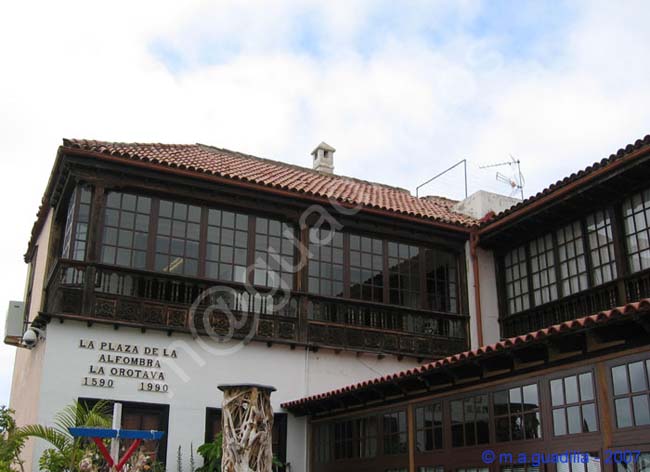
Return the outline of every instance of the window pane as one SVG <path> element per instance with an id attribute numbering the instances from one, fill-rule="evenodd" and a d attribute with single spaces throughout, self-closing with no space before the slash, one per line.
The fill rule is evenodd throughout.
<path id="1" fill-rule="evenodd" d="M 647 390 L 646 375 L 644 369 L 644 363 L 640 361 L 628 365 L 629 369 L 629 375 L 631 391 L 634 392 L 638 392 Z"/>
<path id="2" fill-rule="evenodd" d="M 563 384 L 562 379 L 557 379 L 550 382 L 552 402 L 553 406 L 561 405 L 565 404 L 564 395 Z"/>
<path id="3" fill-rule="evenodd" d="M 615 395 L 625 394 L 629 392 L 627 374 L 627 369 L 625 365 L 623 365 L 612 368 L 612 375 L 614 390 Z"/>
<path id="4" fill-rule="evenodd" d="M 567 432 L 566 426 L 565 411 L 563 408 L 553 410 L 553 421 L 554 433 L 556 436 L 565 435 Z"/>
<path id="5" fill-rule="evenodd" d="M 578 393 L 577 377 L 572 376 L 564 378 L 565 385 L 566 404 L 575 403 L 579 401 Z"/>
<path id="6" fill-rule="evenodd" d="M 580 391 L 580 395 L 581 401 L 593 400 L 594 398 L 592 375 L 591 373 L 584 373 L 579 376 Z"/>
<path id="7" fill-rule="evenodd" d="M 623 398 L 615 400 L 615 407 L 618 427 L 621 428 L 632 426 L 632 418 L 629 398 Z"/>
<path id="8" fill-rule="evenodd" d="M 593 403 L 582 405 L 582 411 L 583 425 L 582 432 L 592 432 L 598 430 L 597 424 L 596 415 L 595 405 Z"/>
<path id="9" fill-rule="evenodd" d="M 636 426 L 640 426 L 650 424 L 650 414 L 648 400 L 648 394 L 636 396 L 632 398 L 633 403 L 634 417 Z"/>
<path id="10" fill-rule="evenodd" d="M 571 434 L 575 434 L 581 432 L 582 428 L 580 414 L 580 407 L 576 406 L 566 408 L 567 415 L 568 433 Z"/>

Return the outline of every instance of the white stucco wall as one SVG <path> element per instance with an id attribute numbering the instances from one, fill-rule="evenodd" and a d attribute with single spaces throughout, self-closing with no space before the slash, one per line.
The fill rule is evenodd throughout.
<path id="1" fill-rule="evenodd" d="M 11 391 L 10 406 L 15 412 L 15 418 L 18 425 L 34 424 L 38 418 L 38 408 L 42 368 L 45 349 L 44 343 L 40 343 L 36 348 L 29 350 L 22 348 L 17 348 L 14 363 Z M 52 222 L 52 211 L 50 210 L 40 235 L 36 242 L 38 249 L 34 267 L 34 282 L 28 319 L 32 320 L 36 317 L 42 306 L 45 275 L 50 233 Z M 23 456 L 29 460 L 32 455 L 34 440 L 29 440 L 23 451 Z"/>
<path id="2" fill-rule="evenodd" d="M 479 270 L 480 296 L 483 340 L 483 345 L 491 344 L 500 340 L 500 333 L 498 319 L 498 309 L 497 286 L 494 253 L 477 247 L 477 255 Z M 470 325 L 471 349 L 479 348 L 474 275 L 473 262 L 470 251 L 470 244 L 468 241 L 465 246 L 468 287 L 468 297 L 470 316 Z"/>
<path id="3" fill-rule="evenodd" d="M 218 384 L 248 382 L 272 385 L 278 389 L 272 396 L 273 409 L 280 412 L 280 403 L 412 367 L 416 362 L 387 357 L 379 361 L 376 356 L 366 355 L 357 357 L 354 353 L 335 353 L 328 350 L 307 353 L 304 349 L 291 350 L 288 346 L 276 345 L 269 347 L 262 343 L 252 343 L 229 355 L 216 355 L 205 350 L 200 342 L 187 335 L 175 335 L 168 337 L 165 333 L 123 328 L 116 330 L 109 326 L 96 324 L 89 328 L 85 323 L 67 321 L 62 324 L 54 320 L 48 327 L 37 421 L 49 424 L 57 411 L 78 397 L 102 398 L 114 400 L 168 404 L 170 408 L 167 464 L 175 464 L 177 447 L 181 444 L 188 471 L 190 442 L 196 447 L 203 443 L 205 431 L 205 407 L 221 407 L 222 395 L 217 388 Z M 176 350 L 177 358 L 171 363 L 163 361 L 159 370 L 165 374 L 165 382 L 169 387 L 169 394 L 138 391 L 139 379 L 112 376 L 109 368 L 129 368 L 124 365 L 99 361 L 101 354 L 121 355 L 101 349 L 101 342 L 128 344 L 138 346 L 140 354 L 125 356 L 153 359 L 158 357 L 143 354 L 144 347 L 172 350 Z M 287 458 L 293 472 L 306 471 L 306 419 L 288 416 Z M 114 380 L 113 388 L 82 386 L 82 379 L 89 376 L 90 366 L 105 368 L 105 374 L 93 377 Z M 80 339 L 87 345 L 93 340 L 95 349 L 80 348 Z M 34 461 L 46 446 L 40 443 Z"/>

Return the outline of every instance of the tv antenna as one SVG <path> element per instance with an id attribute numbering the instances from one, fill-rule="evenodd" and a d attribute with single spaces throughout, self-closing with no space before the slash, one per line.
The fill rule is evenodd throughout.
<path id="1" fill-rule="evenodd" d="M 524 201 L 524 191 L 523 191 L 525 180 L 521 171 L 520 160 L 515 158 L 510 154 L 510 161 L 480 166 L 481 169 L 494 168 L 496 167 L 509 166 L 511 170 L 511 177 L 497 171 L 496 176 L 496 180 L 502 183 L 508 184 L 511 188 L 511 192 L 510 196 L 514 196 L 516 193 L 520 193 L 521 200 Z"/>

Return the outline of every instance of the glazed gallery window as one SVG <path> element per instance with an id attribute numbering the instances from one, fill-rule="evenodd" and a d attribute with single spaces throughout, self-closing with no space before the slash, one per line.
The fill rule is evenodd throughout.
<path id="1" fill-rule="evenodd" d="M 278 287 L 281 279 L 283 287 L 293 288 L 293 281 L 295 237 L 293 227 L 277 220 L 252 217 L 246 214 L 214 208 L 210 208 L 164 199 L 159 199 L 119 192 L 108 192 L 104 217 L 101 256 L 102 263 L 212 279 L 245 283 L 248 277 L 247 268 L 255 260 L 255 269 L 252 282 L 259 285 Z M 249 244 L 251 232 L 255 235 L 254 244 Z M 82 203 L 88 198 L 81 196 Z M 150 232 L 154 237 L 150 243 Z"/>
<path id="2" fill-rule="evenodd" d="M 388 242 L 389 300 L 391 304 L 415 308 L 419 306 L 420 287 L 419 258 L 420 248 L 416 246 L 412 245 L 394 242 Z"/>
<path id="3" fill-rule="evenodd" d="M 426 286 L 429 309 L 443 312 L 458 313 L 458 284 L 457 259 L 452 253 L 430 248 L 425 249 L 425 260 Z"/>
<path id="4" fill-rule="evenodd" d="M 383 258 L 384 252 L 383 245 L 383 241 L 379 239 L 354 235 L 350 235 L 350 298 L 379 302 L 383 302 L 384 272 L 383 274 L 384 263 Z"/>
<path id="5" fill-rule="evenodd" d="M 528 274 L 526 259 L 526 248 L 522 246 L 507 253 L 504 259 L 505 276 L 506 296 L 508 307 L 508 312 L 511 314 L 529 309 L 530 304 L 528 282 L 527 278 Z"/>
<path id="6" fill-rule="evenodd" d="M 471 446 L 489 443 L 489 418 L 488 399 L 487 395 L 479 395 L 459 400 L 454 400 L 450 402 L 452 442 L 453 447 Z"/>
<path id="7" fill-rule="evenodd" d="M 383 414 L 383 451 L 385 455 L 402 454 L 406 453 L 408 449 L 407 433 L 407 426 L 406 411 L 400 411 L 398 412 Z"/>
<path id="8" fill-rule="evenodd" d="M 565 296 L 580 292 L 588 288 L 588 280 L 583 238 L 582 229 L 580 222 L 575 222 L 558 230 L 556 234 L 560 268 L 560 283 L 562 292 Z"/>
<path id="9" fill-rule="evenodd" d="M 617 427 L 624 428 L 635 426 L 644 426 L 650 424 L 650 418 L 649 395 L 650 391 L 648 382 L 650 370 L 650 360 L 643 360 L 616 366 L 611 369 Z"/>
<path id="10" fill-rule="evenodd" d="M 92 193 L 90 187 L 81 185 L 75 188 L 72 194 L 67 211 L 62 250 L 61 254 L 63 258 L 81 261 L 85 259 L 88 228 L 91 198 Z"/>
<path id="11" fill-rule="evenodd" d="M 548 234 L 531 242 L 529 246 L 533 299 L 536 306 L 555 300 L 558 296 L 556 280 L 552 235 Z"/>
<path id="12" fill-rule="evenodd" d="M 427 452 L 443 448 L 443 443 L 442 402 L 437 402 L 432 404 L 422 406 L 415 408 L 415 427 L 416 439 L 415 446 L 417 452 Z"/>
<path id="13" fill-rule="evenodd" d="M 208 208 L 205 274 L 208 278 L 231 281 L 246 282 L 246 270 L 248 258 L 248 227 L 249 217 L 244 214 Z"/>
<path id="14" fill-rule="evenodd" d="M 495 392 L 493 396 L 493 408 L 495 419 L 496 440 L 500 442 L 541 438 L 541 421 L 539 397 L 537 383 Z"/>
<path id="15" fill-rule="evenodd" d="M 341 232 L 320 228 L 311 228 L 309 232 L 309 253 L 308 276 L 308 288 L 310 293 L 328 296 L 335 296 L 339 297 L 343 296 L 343 236 Z"/>
<path id="16" fill-rule="evenodd" d="M 293 274 L 295 269 L 293 264 L 294 256 L 294 249 L 297 245 L 295 239 L 294 228 L 290 225 L 277 220 L 256 217 L 255 244 L 255 259 L 254 284 L 289 289 L 293 288 Z"/>
<path id="17" fill-rule="evenodd" d="M 147 254 L 151 206 L 151 198 L 120 192 L 109 192 L 107 196 L 103 227 L 103 232 L 101 256 L 101 263 L 123 266 L 139 269 L 145 269 L 147 265 Z"/>
<path id="18" fill-rule="evenodd" d="M 614 280 L 617 275 L 611 221 L 606 211 L 598 211 L 589 215 L 582 221 L 576 221 L 564 226 L 553 233 L 549 233 L 506 253 L 503 258 L 504 279 L 508 314 L 513 314 L 580 292 L 589 288 L 591 274 L 592 287 Z"/>
<path id="19" fill-rule="evenodd" d="M 550 381 L 553 426 L 554 436 L 573 434 L 593 432 L 598 430 L 594 389 L 592 372 L 588 372 L 556 379 Z"/>
<path id="20" fill-rule="evenodd" d="M 624 228 L 627 250 L 629 267 L 632 272 L 636 272 L 642 270 L 650 268 L 650 188 L 625 200 L 623 204 L 623 210 Z"/>
<path id="21" fill-rule="evenodd" d="M 586 221 L 587 235 L 592 266 L 592 273 L 594 286 L 609 282 L 617 277 L 617 272 L 615 262 L 614 243 L 613 238 L 611 221 L 608 214 L 604 211 L 598 211 L 593 214 L 588 216 Z"/>
<path id="22" fill-rule="evenodd" d="M 201 219 L 201 207 L 165 200 L 160 200 L 158 212 L 154 267 L 156 271 L 175 273 L 190 276 L 198 276 L 199 264 L 199 254 Z"/>

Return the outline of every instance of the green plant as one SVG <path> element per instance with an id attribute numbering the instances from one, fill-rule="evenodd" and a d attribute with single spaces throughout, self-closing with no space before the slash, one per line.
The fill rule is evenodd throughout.
<path id="1" fill-rule="evenodd" d="M 200 446 L 197 451 L 202 457 L 204 461 L 204 465 L 196 469 L 196 472 L 221 472 L 222 442 L 222 435 L 220 432 L 212 442 L 207 443 Z"/>
<path id="2" fill-rule="evenodd" d="M 0 472 L 8 472 L 18 470 L 24 471 L 23 462 L 20 458 L 20 454 L 24 445 L 25 438 L 19 434 L 13 414 L 13 410 L 9 409 L 4 405 L 0 407 Z"/>
<path id="3" fill-rule="evenodd" d="M 193 447 L 193 443 L 191 443 L 190 446 L 190 472 L 195 472 L 196 467 L 195 466 L 195 460 Z"/>
<path id="4" fill-rule="evenodd" d="M 83 438 L 75 438 L 70 435 L 68 428 L 79 426 L 111 428 L 111 420 L 109 404 L 105 402 L 98 402 L 90 407 L 81 402 L 75 401 L 56 414 L 54 421 L 54 426 L 32 425 L 19 428 L 19 434 L 23 437 L 32 437 L 39 438 L 48 442 L 54 447 L 46 450 L 39 460 L 39 467 L 50 472 L 78 471 L 80 461 L 87 456 L 88 451 L 94 452 L 96 447 Z"/>

